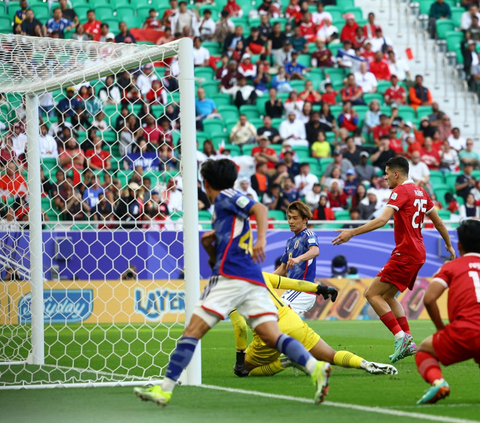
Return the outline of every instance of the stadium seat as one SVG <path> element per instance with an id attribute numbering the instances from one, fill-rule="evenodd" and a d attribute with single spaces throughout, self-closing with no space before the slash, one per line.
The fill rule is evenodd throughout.
<path id="1" fill-rule="evenodd" d="M 128 4 L 124 4 L 116 7 L 116 16 L 119 20 L 123 21 L 126 17 L 131 17 L 136 15 L 135 8 L 132 6 Z"/>
<path id="2" fill-rule="evenodd" d="M 457 177 L 461 174 L 459 173 L 450 173 L 452 174 L 445 175 L 445 182 L 448 187 L 451 191 L 453 194 L 455 191 L 455 185 Z"/>
<path id="3" fill-rule="evenodd" d="M 448 51 L 454 51 L 458 48 L 461 48 L 461 44 L 464 39 L 464 35 L 463 32 L 455 31 L 447 31 L 445 35 L 446 36 L 447 50 Z"/>
<path id="4" fill-rule="evenodd" d="M 376 100 L 378 100 L 380 104 L 383 104 L 384 100 L 384 98 L 382 94 L 378 93 L 368 93 L 363 95 L 363 98 L 366 104 L 370 104 L 371 101 L 375 99 Z"/>
<path id="5" fill-rule="evenodd" d="M 268 213 L 268 217 L 273 219 L 276 220 L 286 220 L 286 218 L 285 213 L 281 210 L 269 210 Z"/>
<path id="6" fill-rule="evenodd" d="M 114 13 L 112 8 L 109 6 L 102 5 L 95 8 L 95 11 L 96 19 L 102 21 L 106 19 L 114 17 Z"/>
<path id="7" fill-rule="evenodd" d="M 283 118 L 273 118 L 272 121 L 272 126 L 277 129 L 279 129 L 280 125 L 284 120 Z"/>
<path id="8" fill-rule="evenodd" d="M 239 146 L 231 144 L 226 144 L 224 148 L 230 151 L 232 156 L 234 157 L 239 156 L 241 155 L 241 151 Z"/>
<path id="9" fill-rule="evenodd" d="M 451 20 L 454 22 L 455 26 L 455 27 L 460 28 L 461 23 L 461 19 L 462 15 L 465 11 L 466 10 L 462 7 L 451 7 Z"/>
<path id="10" fill-rule="evenodd" d="M 215 74 L 215 70 L 210 67 L 199 67 L 195 68 L 194 73 L 196 78 L 205 78 L 205 80 L 212 80 Z"/>
<path id="11" fill-rule="evenodd" d="M 436 0 L 422 0 L 418 3 L 420 3 L 419 11 L 420 15 L 426 14 L 427 15 L 429 14 L 431 6 L 435 1 Z"/>
<path id="12" fill-rule="evenodd" d="M 350 214 L 349 210 L 341 210 L 339 211 L 335 211 L 334 213 L 336 221 L 337 220 L 350 220 Z"/>
<path id="13" fill-rule="evenodd" d="M 340 7 L 336 6 L 328 5 L 324 7 L 324 10 L 328 12 L 332 15 L 332 21 L 334 21 L 343 19 L 343 11 Z"/>
<path id="14" fill-rule="evenodd" d="M 119 24 L 120 20 L 119 19 L 115 17 L 110 17 L 112 18 L 105 19 L 101 22 L 103 23 L 107 23 L 108 24 L 111 31 L 117 31 Z"/>
<path id="15" fill-rule="evenodd" d="M 453 21 L 451 20 L 446 20 L 448 19 L 442 20 L 438 19 L 436 22 L 437 38 L 438 38 L 437 43 L 443 45 L 447 44 L 446 43 L 446 34 L 451 31 L 455 30 L 455 25 Z"/>
<path id="16" fill-rule="evenodd" d="M 281 24 L 282 32 L 285 28 L 285 26 L 288 21 L 288 19 L 286 18 L 272 18 L 274 19 L 270 19 L 270 23 L 272 26 L 276 23 L 278 22 Z"/>
<path id="17" fill-rule="evenodd" d="M 430 180 L 433 187 L 435 187 L 440 186 L 445 184 L 445 181 L 443 172 L 434 170 L 430 170 Z"/>
<path id="18" fill-rule="evenodd" d="M 203 125 L 204 131 L 205 133 L 210 135 L 214 133 L 222 132 L 224 129 L 224 123 L 222 120 L 218 119 L 206 119 L 203 121 Z"/>
<path id="19" fill-rule="evenodd" d="M 258 111 L 261 116 L 264 116 L 266 112 L 265 107 L 266 102 L 269 100 L 269 96 L 265 94 L 261 97 L 258 97 L 256 101 L 256 106 Z"/>
<path id="20" fill-rule="evenodd" d="M 242 147 L 242 151 L 243 155 L 247 156 L 251 156 L 251 153 L 255 145 L 251 144 L 247 145 L 245 145 Z"/>
<path id="21" fill-rule="evenodd" d="M 406 122 L 411 121 L 416 119 L 416 117 L 415 110 L 410 106 L 404 105 L 400 105 L 398 106 L 399 116 Z"/>
<path id="22" fill-rule="evenodd" d="M 87 19 L 87 11 L 91 9 L 91 6 L 87 4 L 83 4 L 75 7 L 75 11 L 77 14 L 81 22 L 85 22 Z M 98 19 L 97 15 L 96 18 Z"/>
<path id="23" fill-rule="evenodd" d="M 226 132 L 218 132 L 211 135 L 210 134 L 210 138 L 213 144 L 215 149 L 218 150 L 221 144 L 226 144 L 229 142 L 228 135 Z"/>
<path id="24" fill-rule="evenodd" d="M 91 8 L 95 9 L 102 6 L 105 6 L 107 2 L 104 0 L 89 0 L 89 4 Z M 96 16 L 97 18 L 98 20 L 98 16 Z"/>
<path id="25" fill-rule="evenodd" d="M 451 212 L 449 210 L 445 209 L 439 209 L 441 210 L 437 210 L 437 212 L 439 216 L 442 220 L 450 220 L 451 216 Z"/>
<path id="26" fill-rule="evenodd" d="M 309 54 L 300 54 L 298 57 L 298 63 L 304 66 L 309 67 L 311 66 L 311 58 Z"/>
<path id="27" fill-rule="evenodd" d="M 231 103 L 231 99 L 230 95 L 221 93 L 219 94 L 217 94 L 211 97 L 214 101 L 217 107 L 217 108 L 222 105 L 230 105 Z"/>
<path id="28" fill-rule="evenodd" d="M 343 11 L 347 11 L 355 7 L 354 0 L 337 0 L 337 7 L 341 8 Z"/>
<path id="29" fill-rule="evenodd" d="M 219 93 L 219 82 L 217 81 L 206 81 L 201 84 L 202 88 L 204 88 L 206 93 L 207 98 L 210 98 Z"/>
<path id="30" fill-rule="evenodd" d="M 45 14 L 48 16 L 50 16 L 50 12 L 48 4 L 44 3 L 33 3 L 31 7 L 36 17 L 41 14 Z"/>
<path id="31" fill-rule="evenodd" d="M 390 81 L 379 80 L 377 83 L 378 83 L 377 88 L 377 92 L 382 94 L 386 93 L 385 92 L 391 85 Z"/>
<path id="32" fill-rule="evenodd" d="M 8 28 L 10 33 L 12 30 L 12 23 L 11 19 L 7 16 L 0 16 L 0 28 Z"/>
<path id="33" fill-rule="evenodd" d="M 199 221 L 211 221 L 212 217 L 209 211 L 207 210 L 202 210 L 198 211 L 198 217 Z"/>
<path id="34" fill-rule="evenodd" d="M 221 115 L 223 119 L 223 120 L 227 121 L 228 120 L 233 120 L 238 121 L 239 115 L 239 111 L 237 107 L 233 105 L 220 105 L 222 106 L 217 106 L 218 111 Z"/>
<path id="35" fill-rule="evenodd" d="M 430 116 L 428 115 L 432 114 L 432 110 L 431 106 L 418 106 L 416 112 L 418 120 L 425 116 Z"/>
<path id="36" fill-rule="evenodd" d="M 149 16 L 149 12 L 151 8 L 152 10 L 152 5 L 145 4 L 145 5 L 140 6 L 136 7 L 137 15 L 142 21 L 145 21 Z M 161 16 L 158 17 L 161 19 Z"/>
<path id="37" fill-rule="evenodd" d="M 128 6 L 133 7 L 134 11 L 136 8 L 134 5 L 130 6 L 130 4 L 129 0 L 110 0 L 110 5 L 116 10 L 118 10 L 119 7 L 124 6 Z"/>
<path id="38" fill-rule="evenodd" d="M 304 91 L 305 83 L 307 81 L 297 80 L 291 80 L 290 83 L 291 87 L 298 92 L 300 92 Z"/>
<path id="39" fill-rule="evenodd" d="M 198 6 L 199 12 L 200 17 L 203 17 L 203 11 L 206 9 L 210 10 L 212 14 L 212 18 L 215 22 L 219 19 L 222 8 L 217 5 L 211 4 L 204 4 Z"/>
<path id="40" fill-rule="evenodd" d="M 363 17 L 363 12 L 361 7 L 351 7 L 353 8 L 348 8 L 348 10 L 346 9 L 345 11 L 349 13 L 353 13 L 355 17 L 356 22 L 360 24 L 360 22 L 364 20 Z"/>

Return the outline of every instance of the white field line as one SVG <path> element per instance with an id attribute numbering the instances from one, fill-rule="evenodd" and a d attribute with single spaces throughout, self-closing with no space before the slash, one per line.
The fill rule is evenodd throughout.
<path id="1" fill-rule="evenodd" d="M 362 406 L 353 404 L 339 403 L 326 401 L 319 407 L 329 406 L 373 413 L 384 414 L 392 416 L 406 417 L 430 421 L 452 423 L 478 423 L 478 421 L 443 416 L 423 414 L 424 413 L 411 412 L 375 407 Z M 211 385 L 199 385 L 204 388 L 228 392 L 277 399 L 313 404 L 313 400 L 311 399 L 280 395 L 261 392 L 244 390 Z"/>

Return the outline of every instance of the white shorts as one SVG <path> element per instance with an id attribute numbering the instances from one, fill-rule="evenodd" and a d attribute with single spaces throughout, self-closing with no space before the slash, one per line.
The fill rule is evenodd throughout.
<path id="1" fill-rule="evenodd" d="M 228 315 L 232 309 L 236 308 L 240 314 L 244 316 L 249 324 L 253 329 L 260 324 L 269 321 L 278 321 L 278 313 L 276 308 L 265 287 L 241 280 L 228 278 L 221 276 L 212 276 L 209 281 L 202 294 L 200 299 L 197 303 L 193 313 L 200 317 L 212 328 L 219 320 L 224 320 Z"/>
<path id="2" fill-rule="evenodd" d="M 281 297 L 285 305 L 289 305 L 295 312 L 301 316 L 313 307 L 316 301 L 316 296 L 309 293 L 304 292 L 300 292 L 292 290 L 287 290 Z"/>

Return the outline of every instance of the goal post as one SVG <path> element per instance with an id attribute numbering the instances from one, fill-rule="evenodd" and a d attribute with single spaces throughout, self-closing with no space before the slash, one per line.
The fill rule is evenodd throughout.
<path id="1" fill-rule="evenodd" d="M 87 42 L 0 34 L 0 90 L 9 108 L 9 94 L 24 100 L 26 144 L 24 162 L 15 158 L 18 173 L 26 175 L 28 210 L 21 223 L 0 219 L 0 257 L 4 262 L 0 269 L 0 275 L 15 261 L 14 272 L 21 270 L 23 281 L 5 281 L 0 288 L 0 339 L 8 341 L 0 349 L 0 390 L 24 388 L 136 385 L 157 383 L 163 375 L 168 358 L 181 332 L 171 329 L 179 323 L 184 301 L 185 325 L 189 322 L 200 293 L 200 268 L 195 106 L 195 86 L 192 39 L 185 38 L 159 46 Z M 156 221 L 127 221 L 131 228 L 117 217 L 101 221 L 90 216 L 78 221 L 47 221 L 41 175 L 43 164 L 40 148 L 40 96 L 47 93 L 64 92 L 67 87 L 86 85 L 94 81 L 103 88 L 105 78 L 134 69 L 159 62 L 171 79 L 174 72 L 172 63 L 178 63 L 178 88 L 169 90 L 163 78 L 159 77 L 165 100 L 147 105 L 147 116 L 153 116 L 152 104 L 162 107 L 163 118 L 171 123 L 169 133 L 162 132 L 163 140 L 177 136 L 178 145 L 171 147 L 165 163 L 158 159 L 160 171 L 148 171 L 139 177 L 154 173 L 152 188 L 147 194 L 150 199 L 159 186 L 167 199 L 173 190 L 167 181 L 180 180 L 182 185 L 183 212 L 172 212 L 171 227 L 157 236 L 151 236 Z M 118 285 L 112 279 L 112 274 L 122 274 L 119 263 L 130 269 L 130 262 L 142 262 L 142 274 L 151 275 L 139 284 L 128 284 L 121 278 Z M 181 383 L 192 385 L 201 385 L 201 349 L 199 345 Z M 78 268 L 52 264 L 61 253 L 58 239 L 66 240 Z M 126 162 L 119 160 L 112 175 L 118 175 L 120 192 L 130 189 L 132 182 L 124 177 L 137 173 L 132 163 L 133 172 L 122 169 Z M 59 158 L 53 169 L 60 169 L 65 178 L 73 170 L 73 180 L 79 177 L 81 184 L 88 169 L 79 171 L 73 167 L 64 171 Z M 6 147 L 16 135 L 10 127 L 0 133 L 0 147 Z M 124 103 L 117 104 L 118 111 L 125 106 L 138 118 L 136 107 L 144 102 Z M 8 119 L 0 115 L 7 124 L 22 121 L 13 111 Z M 75 315 L 78 306 L 89 310 L 88 319 Z M 163 323 L 161 311 L 171 306 L 170 320 Z M 115 130 L 117 139 L 107 146 L 110 153 L 120 141 L 120 131 Z M 184 289 L 172 282 L 184 271 Z M 180 109 L 176 116 L 166 113 L 170 104 Z M 151 343 L 161 349 L 162 359 L 158 361 Z M 50 301 L 57 312 L 53 318 L 50 308 L 46 310 L 45 303 Z M 179 164 L 175 172 L 166 166 L 171 160 Z M 111 235 L 102 236 L 101 227 L 110 228 Z M 91 171 L 94 181 L 100 178 L 101 171 Z M 109 251 L 119 251 L 120 257 L 109 257 Z M 116 305 L 113 310 L 108 306 L 109 296 Z M 0 174 L 8 174 L 8 162 Z M 144 314 L 132 316 L 126 309 Z M 10 201 L 5 200 L 5 208 L 10 212 Z M 74 190 L 64 204 L 77 195 Z M 138 349 L 140 357 L 135 357 L 133 345 Z M 47 342 L 46 334 L 57 338 Z M 103 139 L 106 135 L 104 131 L 97 131 Z M 95 353 L 88 350 L 93 346 L 98 347 Z M 162 274 L 162 281 L 157 280 L 156 274 Z M 96 341 L 96 330 L 102 332 Z M 136 367 L 131 373 L 128 364 Z M 93 97 L 98 94 L 94 84 Z M 77 296 L 69 298 L 70 290 Z M 55 208 L 53 198 L 49 208 Z M 60 257 L 66 263 L 70 257 Z"/>

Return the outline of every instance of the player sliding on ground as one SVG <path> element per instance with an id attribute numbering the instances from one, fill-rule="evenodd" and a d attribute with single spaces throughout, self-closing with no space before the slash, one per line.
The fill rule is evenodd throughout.
<path id="1" fill-rule="evenodd" d="M 266 233 L 268 222 L 266 207 L 251 200 L 232 188 L 237 177 L 237 169 L 235 163 L 227 159 L 209 160 L 204 163 L 201 170 L 207 196 L 214 206 L 213 231 L 203 234 L 201 242 L 208 254 L 213 268 L 212 275 L 199 300 L 189 323 L 171 356 L 162 385 L 149 388 L 135 388 L 134 393 L 143 400 L 149 400 L 163 406 L 167 405 L 171 398 L 173 390 L 182 372 L 189 363 L 199 340 L 234 308 L 247 318 L 249 323 L 266 345 L 277 350 L 299 365 L 305 367 L 315 386 L 315 404 L 321 403 L 328 392 L 328 384 L 331 368 L 330 364 L 316 360 L 299 341 L 282 333 L 277 325 L 278 315 L 277 310 L 268 293 L 259 263 L 265 260 Z M 253 245 L 252 235 L 249 223 L 249 215 L 254 214 L 257 224 L 257 242 Z"/>
<path id="2" fill-rule="evenodd" d="M 337 230 L 340 234 L 332 241 L 333 245 L 339 245 L 349 241 L 353 237 L 381 228 L 394 216 L 394 236 L 396 246 L 389 261 L 381 270 L 365 293 L 367 300 L 383 322 L 395 337 L 394 352 L 390 357 L 392 363 L 416 353 L 417 348 L 413 340 L 403 307 L 396 297 L 397 293 L 408 289 L 412 290 L 419 271 L 425 262 L 426 256 L 421 230 L 425 215 L 429 217 L 445 242 L 447 251 L 455 258 L 455 253 L 450 241 L 449 235 L 445 226 L 438 215 L 432 202 L 425 190 L 415 185 L 412 180 L 408 180 L 409 166 L 408 161 L 402 157 L 396 157 L 387 161 L 385 173 L 385 178 L 393 191 L 387 204 L 381 216 L 355 229 L 347 230 Z"/>
<path id="3" fill-rule="evenodd" d="M 348 351 L 335 351 L 314 332 L 300 317 L 295 311 L 282 301 L 273 289 L 288 289 L 293 291 L 321 295 L 326 299 L 331 298 L 334 303 L 338 293 L 335 288 L 324 286 L 309 282 L 282 277 L 274 274 L 263 273 L 269 294 L 277 308 L 279 317 L 279 327 L 282 332 L 301 342 L 305 347 L 316 359 L 328 362 L 342 367 L 362 369 L 373 374 L 398 374 L 396 368 L 391 365 L 370 362 Z M 280 358 L 280 353 L 276 350 L 267 346 L 255 332 L 253 340 L 247 349 L 247 322 L 235 309 L 229 315 L 235 330 L 234 329 L 237 351 L 237 359 L 241 351 L 247 350 L 243 368 L 239 368 L 238 359 L 233 371 L 239 376 L 271 376 L 284 370 L 289 367 L 300 367 L 287 358 Z"/>
<path id="4" fill-rule="evenodd" d="M 443 378 L 439 362 L 446 366 L 468 360 L 473 358 L 480 366 L 480 221 L 467 219 L 463 222 L 457 230 L 458 236 L 458 247 L 461 257 L 443 265 L 435 275 L 425 294 L 424 300 L 425 306 L 438 332 L 424 340 L 420 345 L 415 358 L 418 370 L 421 375 L 432 386 L 416 404 L 434 403 L 450 394 L 449 385 Z M 449 324 L 445 325 L 440 316 L 437 300 L 448 287 L 448 308 Z"/>

